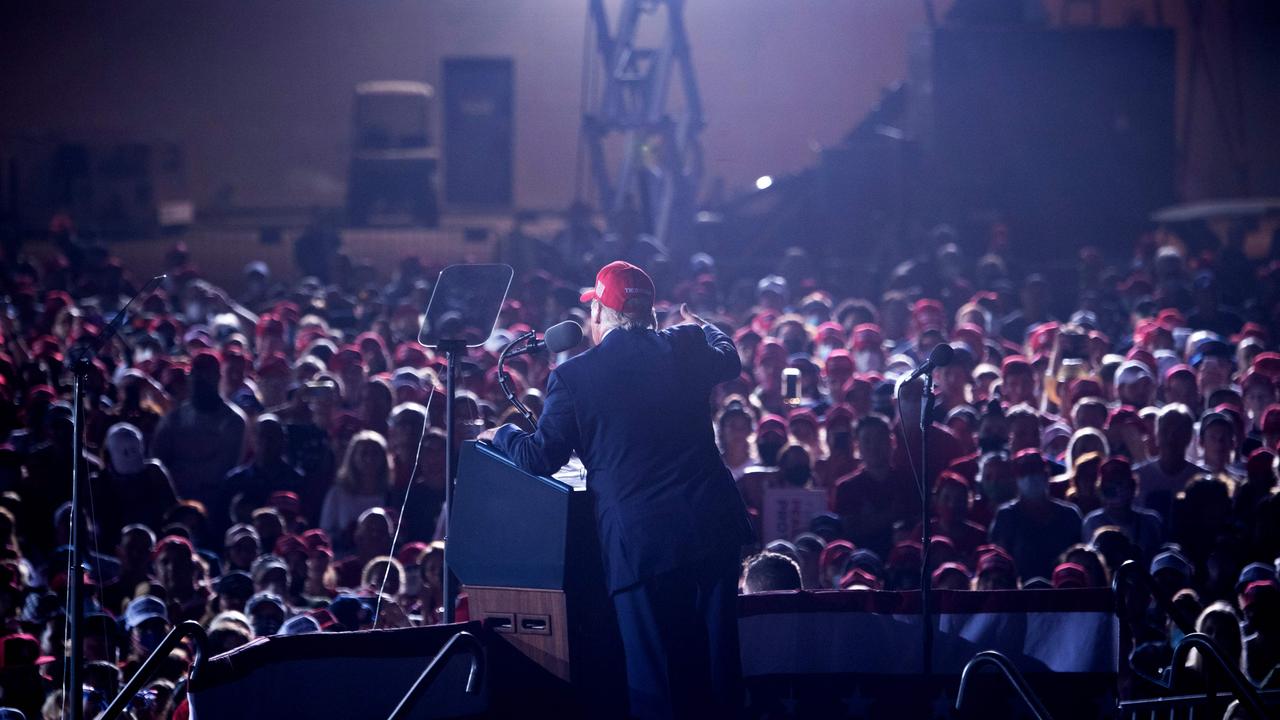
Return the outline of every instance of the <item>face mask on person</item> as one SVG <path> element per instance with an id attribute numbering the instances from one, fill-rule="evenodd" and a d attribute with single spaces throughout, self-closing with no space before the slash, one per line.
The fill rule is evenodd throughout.
<path id="1" fill-rule="evenodd" d="M 1040 499 L 1046 497 L 1048 493 L 1048 477 L 1045 475 L 1030 475 L 1019 477 L 1017 481 L 1018 492 L 1020 497 L 1031 499 Z"/>
<path id="2" fill-rule="evenodd" d="M 112 469 L 116 473 L 120 475 L 133 475 L 142 471 L 144 464 L 144 455 L 141 437 L 134 431 L 126 427 L 116 427 L 106 437 L 106 445 Z"/>

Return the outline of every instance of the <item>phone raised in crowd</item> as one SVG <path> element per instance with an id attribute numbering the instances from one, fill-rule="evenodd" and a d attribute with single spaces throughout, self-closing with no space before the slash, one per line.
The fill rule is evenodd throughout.
<path id="1" fill-rule="evenodd" d="M 801 401 L 800 376 L 800 370 L 797 368 L 792 368 L 788 367 L 783 369 L 782 373 L 783 381 L 783 392 L 784 402 L 789 405 L 799 405 Z"/>

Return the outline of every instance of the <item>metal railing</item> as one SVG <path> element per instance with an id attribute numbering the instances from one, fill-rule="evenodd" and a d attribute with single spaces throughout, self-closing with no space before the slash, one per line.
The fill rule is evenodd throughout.
<path id="1" fill-rule="evenodd" d="M 1181 695 L 1120 701 L 1119 705 L 1120 717 L 1132 720 L 1164 718 L 1195 717 L 1197 709 L 1203 709 L 1208 703 L 1210 714 L 1204 717 L 1221 717 L 1235 696 L 1229 692 L 1217 692 L 1206 695 Z M 1280 690 L 1264 690 L 1259 693 L 1265 708 L 1280 707 Z"/>
<path id="2" fill-rule="evenodd" d="M 1163 690 L 1174 691 L 1187 686 L 1186 674 L 1194 671 L 1187 667 L 1187 658 L 1193 649 L 1210 659 L 1226 676 L 1230 686 L 1225 693 L 1207 684 L 1202 692 L 1167 695 L 1162 697 L 1122 701 L 1119 706 L 1125 717 L 1173 718 L 1181 716 L 1179 711 L 1186 710 L 1186 717 L 1194 717 L 1196 709 L 1207 709 L 1215 716 L 1219 715 L 1232 699 L 1238 701 L 1241 709 L 1251 717 L 1261 720 L 1268 717 L 1266 696 L 1273 700 L 1280 699 L 1280 691 L 1263 692 L 1246 678 L 1241 671 L 1226 660 L 1210 637 L 1201 633 L 1193 633 L 1184 637 L 1175 649 L 1167 674 L 1168 683 L 1161 681 L 1156 684 Z"/>
<path id="3" fill-rule="evenodd" d="M 485 648 L 482 642 L 474 635 L 464 630 L 454 635 L 436 654 L 425 669 L 415 681 L 389 716 L 387 720 L 404 720 L 418 698 L 438 677 L 446 665 L 446 660 L 456 652 L 466 652 L 470 655 L 471 661 L 464 692 L 473 695 L 479 692 L 485 665 Z"/>
<path id="4" fill-rule="evenodd" d="M 155 675 L 161 663 L 168 658 L 171 651 L 186 637 L 191 637 L 194 641 L 195 656 L 188 673 L 188 678 L 193 678 L 204 664 L 204 646 L 207 641 L 205 629 L 197 622 L 188 619 L 172 629 L 136 672 L 107 708 L 96 720 L 113 720 L 120 716 L 145 683 L 149 682 Z"/>
<path id="5" fill-rule="evenodd" d="M 1214 642 L 1208 635 L 1201 633 L 1193 633 L 1184 637 L 1174 650 L 1170 676 L 1170 688 L 1179 687 L 1181 676 L 1187 672 L 1186 661 L 1191 650 L 1195 649 L 1204 657 L 1210 658 L 1226 675 L 1232 687 L 1227 689 L 1256 720 L 1265 720 L 1267 716 L 1265 707 L 1257 688 L 1244 677 L 1239 668 L 1227 662 Z M 1212 689 L 1206 689 L 1203 697 L 1208 698 L 1212 693 Z"/>
<path id="6" fill-rule="evenodd" d="M 986 650 L 976 654 L 963 668 L 955 704 L 956 711 L 961 710 L 964 701 L 966 688 L 975 669 L 983 664 L 991 664 L 997 667 L 1017 692 L 1036 720 L 1052 720 L 1052 717 L 1039 698 L 1030 687 L 1020 672 L 1006 656 L 996 650 Z"/>

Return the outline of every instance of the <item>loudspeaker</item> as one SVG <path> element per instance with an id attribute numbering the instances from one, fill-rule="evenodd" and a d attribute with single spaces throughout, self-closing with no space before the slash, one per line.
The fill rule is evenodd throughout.
<path id="1" fill-rule="evenodd" d="M 935 190 L 951 217 L 976 209 L 1005 213 L 1021 236 L 1037 242 L 1029 248 L 1039 254 L 1048 245 L 1065 251 L 1081 244 L 1130 239 L 1145 226 L 1147 213 L 1174 200 L 1175 141 L 1174 132 L 1175 44 L 1172 30 L 1147 28 L 1054 30 L 1027 28 L 990 29 L 955 27 L 933 33 L 932 81 L 934 136 L 932 144 Z"/>
<path id="2" fill-rule="evenodd" d="M 443 61 L 444 99 L 444 157 L 446 202 L 454 205 L 480 207 L 507 207 L 513 203 L 513 161 L 514 63 L 508 58 L 448 58 Z"/>
<path id="3" fill-rule="evenodd" d="M 349 168 L 347 205 L 348 221 L 351 225 L 416 226 L 437 227 L 439 220 L 439 212 L 435 188 L 437 157 L 430 120 L 434 90 L 426 84 L 406 81 L 373 81 L 359 84 L 356 89 L 353 111 L 353 149 Z"/>

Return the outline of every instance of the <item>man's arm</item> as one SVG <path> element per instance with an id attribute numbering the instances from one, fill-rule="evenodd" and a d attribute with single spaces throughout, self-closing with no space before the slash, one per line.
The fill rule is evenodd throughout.
<path id="1" fill-rule="evenodd" d="M 543 410 L 534 433 L 528 433 L 511 424 L 505 425 L 481 435 L 481 439 L 490 440 L 494 446 L 524 470 L 539 475 L 548 475 L 557 471 L 567 463 L 572 453 L 579 443 L 578 429 L 571 394 L 554 370 L 549 377 Z"/>
<path id="2" fill-rule="evenodd" d="M 699 325 L 703 331 L 706 343 L 706 351 L 699 359 L 699 366 L 704 372 L 712 384 L 717 384 L 738 378 L 742 371 L 741 361 L 733 341 L 717 327 L 690 311 L 686 303 L 680 306 L 680 315 L 684 321 Z"/>

